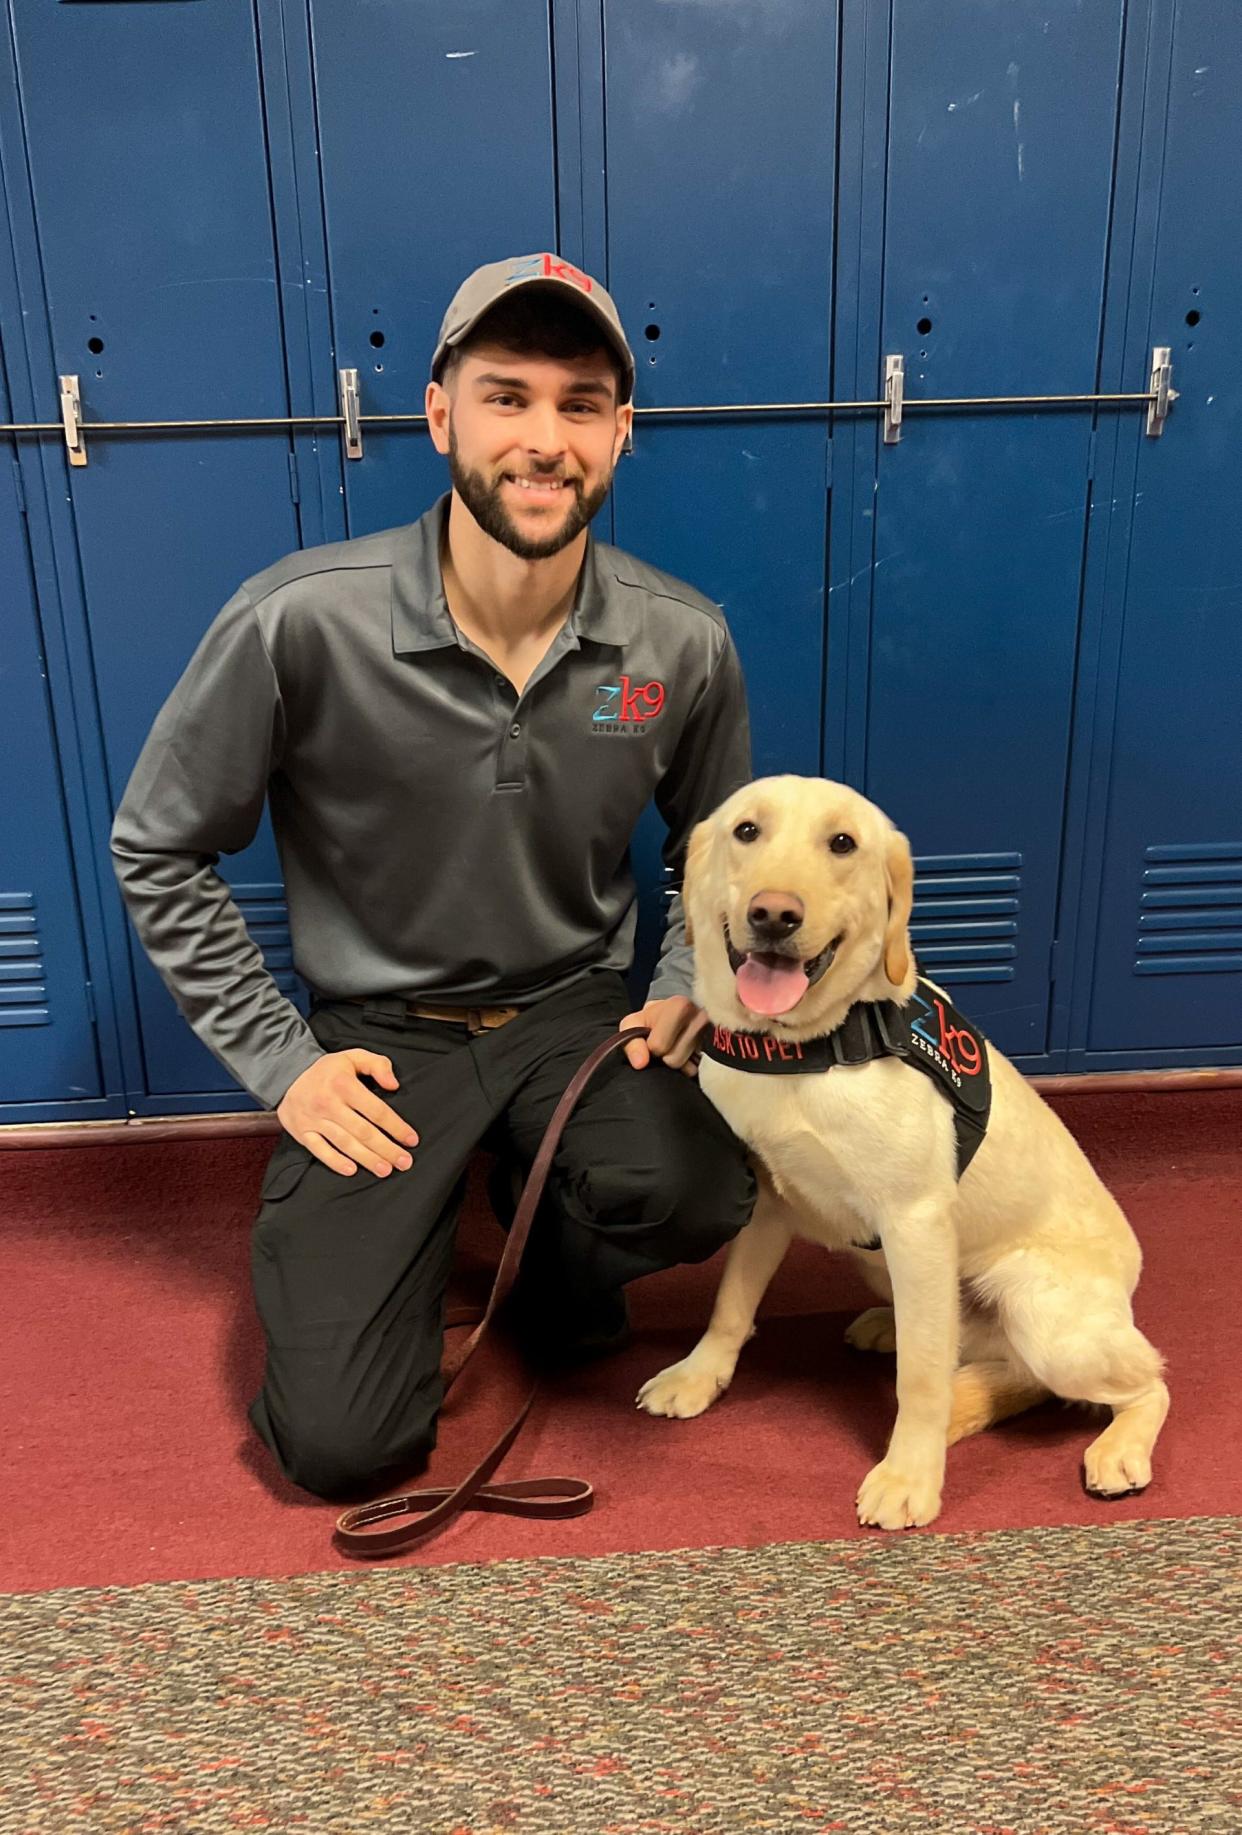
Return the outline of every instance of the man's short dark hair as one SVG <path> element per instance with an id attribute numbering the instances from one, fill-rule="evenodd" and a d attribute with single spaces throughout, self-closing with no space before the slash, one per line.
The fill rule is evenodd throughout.
<path id="1" fill-rule="evenodd" d="M 572 359 L 604 353 L 614 377 L 618 402 L 625 397 L 626 379 L 619 359 L 605 339 L 594 317 L 568 299 L 553 293 L 524 288 L 492 306 L 461 343 L 451 348 L 444 360 L 438 380 L 447 386 L 461 358 L 483 343 L 498 344 L 515 355 L 526 357 L 543 356 L 558 359 Z"/>

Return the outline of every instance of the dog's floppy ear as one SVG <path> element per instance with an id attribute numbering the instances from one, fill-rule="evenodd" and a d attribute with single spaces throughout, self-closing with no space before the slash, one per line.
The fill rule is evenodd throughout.
<path id="1" fill-rule="evenodd" d="M 692 883 L 697 884 L 698 873 L 702 870 L 711 839 L 711 829 L 710 818 L 698 823 L 691 835 L 687 849 L 682 882 L 682 901 L 685 914 L 686 942 L 693 945 L 694 939 L 693 927 L 690 915 L 690 898 Z"/>
<path id="2" fill-rule="evenodd" d="M 907 930 L 912 910 L 914 870 L 910 847 L 905 835 L 894 829 L 888 840 L 885 863 L 889 907 L 886 927 L 883 962 L 887 979 L 894 985 L 901 985 L 909 974 L 910 960 Z"/>

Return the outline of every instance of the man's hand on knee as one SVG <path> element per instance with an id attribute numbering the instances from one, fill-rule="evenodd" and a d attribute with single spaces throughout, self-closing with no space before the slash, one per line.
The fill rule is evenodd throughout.
<path id="1" fill-rule="evenodd" d="M 660 1059 L 670 1068 L 679 1069 L 692 1076 L 697 1074 L 696 1040 L 707 1022 L 707 1015 L 688 997 L 667 997 L 648 1001 L 641 1011 L 631 1014 L 620 1022 L 620 1029 L 641 1025 L 649 1028 L 650 1036 L 645 1040 L 632 1040 L 625 1048 L 625 1055 L 633 1068 L 644 1069 L 653 1057 Z"/>
<path id="2" fill-rule="evenodd" d="M 400 1087 L 389 1058 L 364 1049 L 349 1049 L 323 1056 L 294 1081 L 275 1112 L 286 1131 L 332 1171 L 349 1177 L 361 1165 L 380 1177 L 412 1166 L 408 1149 L 418 1145 L 418 1133 L 361 1080 L 364 1075 L 390 1091 Z"/>

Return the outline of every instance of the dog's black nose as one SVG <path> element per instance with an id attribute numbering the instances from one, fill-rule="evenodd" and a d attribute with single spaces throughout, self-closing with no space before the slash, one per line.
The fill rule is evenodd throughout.
<path id="1" fill-rule="evenodd" d="M 794 933 L 804 921 L 805 909 L 801 900 L 794 895 L 783 892 L 765 890 L 755 895 L 750 902 L 747 913 L 749 926 L 756 937 L 766 942 L 784 941 Z"/>

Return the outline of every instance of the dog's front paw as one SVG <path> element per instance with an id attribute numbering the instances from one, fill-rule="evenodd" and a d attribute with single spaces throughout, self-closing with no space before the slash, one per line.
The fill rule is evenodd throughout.
<path id="1" fill-rule="evenodd" d="M 905 1472 L 893 1466 L 886 1460 L 877 1465 L 865 1478 L 857 1493 L 857 1510 L 860 1523 L 892 1530 L 929 1524 L 940 1513 L 942 1478 L 938 1472 Z"/>
<path id="2" fill-rule="evenodd" d="M 727 1387 L 732 1375 L 732 1368 L 723 1366 L 715 1360 L 701 1355 L 696 1349 L 689 1357 L 663 1370 L 644 1384 L 636 1396 L 636 1406 L 653 1415 L 674 1418 L 692 1418 L 704 1412 Z"/>
<path id="3" fill-rule="evenodd" d="M 883 1353 L 894 1353 L 897 1348 L 897 1340 L 894 1309 L 890 1306 L 880 1306 L 868 1309 L 859 1315 L 847 1328 L 844 1334 L 845 1342 L 854 1348 L 864 1351 Z"/>

